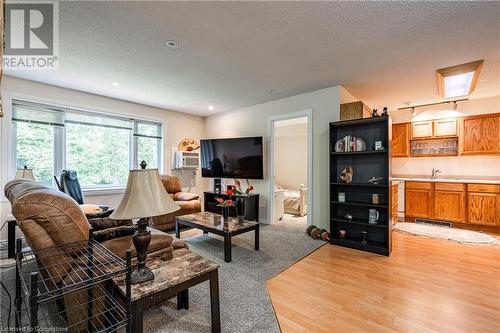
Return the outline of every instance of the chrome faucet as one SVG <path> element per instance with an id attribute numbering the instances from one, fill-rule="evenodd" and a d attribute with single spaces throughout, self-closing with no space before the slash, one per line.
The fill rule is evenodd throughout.
<path id="1" fill-rule="evenodd" d="M 433 167 L 432 172 L 431 179 L 435 179 L 436 178 L 438 173 L 442 173 L 442 171 L 438 169 L 434 169 Z"/>

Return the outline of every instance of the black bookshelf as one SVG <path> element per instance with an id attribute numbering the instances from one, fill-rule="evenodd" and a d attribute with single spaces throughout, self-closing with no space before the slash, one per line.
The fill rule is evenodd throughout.
<path id="1" fill-rule="evenodd" d="M 337 245 L 389 256 L 391 252 L 391 232 L 390 157 L 390 120 L 388 116 L 335 122 L 330 123 L 330 228 L 331 236 L 330 243 Z M 336 142 L 348 135 L 361 138 L 366 142 L 366 150 L 360 151 L 336 152 L 334 148 Z M 338 177 L 347 166 L 352 166 L 354 172 L 352 182 L 347 184 L 340 181 Z M 369 224 L 368 219 L 370 209 L 376 209 L 380 215 L 377 224 Z M 378 184 L 372 184 L 367 181 L 373 177 L 384 177 Z M 372 204 L 372 194 L 380 194 L 379 204 Z M 375 141 L 381 141 L 385 149 L 381 150 L 375 150 Z M 345 202 L 339 201 L 338 195 L 340 191 L 345 193 Z M 341 237 L 340 230 L 346 231 L 346 235 Z M 366 231 L 366 242 L 363 242 L 363 235 Z M 347 213 L 352 218 L 346 218 Z"/>

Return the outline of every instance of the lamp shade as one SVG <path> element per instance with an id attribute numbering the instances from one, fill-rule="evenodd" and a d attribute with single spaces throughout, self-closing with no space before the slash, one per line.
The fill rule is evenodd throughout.
<path id="1" fill-rule="evenodd" d="M 174 203 L 173 199 L 169 196 L 162 183 L 159 174 L 158 169 L 140 169 L 138 170 L 130 170 L 126 190 L 123 198 L 119 205 L 110 216 L 110 218 L 118 220 L 152 217 L 162 215 L 176 211 L 181 208 Z"/>
<path id="2" fill-rule="evenodd" d="M 34 181 L 36 181 L 32 169 L 28 169 L 26 166 L 22 169 L 19 169 L 17 170 L 14 178 L 17 179 L 28 179 Z"/>

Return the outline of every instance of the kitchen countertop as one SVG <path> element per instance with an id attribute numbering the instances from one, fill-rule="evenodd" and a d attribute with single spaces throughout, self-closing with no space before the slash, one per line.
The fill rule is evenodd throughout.
<path id="1" fill-rule="evenodd" d="M 494 184 L 500 184 L 500 177 L 485 177 L 463 176 L 439 176 L 432 180 L 430 176 L 420 175 L 404 175 L 398 174 L 392 176 L 392 181 L 409 181 L 432 182 L 443 182 L 466 183 Z"/>

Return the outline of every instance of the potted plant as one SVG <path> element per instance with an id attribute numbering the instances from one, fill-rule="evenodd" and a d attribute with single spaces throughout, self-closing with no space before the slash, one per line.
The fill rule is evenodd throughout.
<path id="1" fill-rule="evenodd" d="M 236 207 L 238 222 L 241 223 L 244 221 L 245 211 L 245 201 L 246 197 L 250 196 L 251 193 L 254 189 L 253 185 L 250 184 L 248 180 L 246 180 L 247 186 L 247 188 L 243 191 L 240 180 L 235 180 L 234 192 L 236 195 Z"/>
<path id="2" fill-rule="evenodd" d="M 229 215 L 229 207 L 234 206 L 234 203 L 232 199 L 233 194 L 233 190 L 227 190 L 226 195 L 230 196 L 226 199 L 220 198 L 221 197 L 216 198 L 217 203 L 218 202 L 217 206 L 222 208 L 222 214 L 224 221 L 224 223 L 227 223 Z"/>

